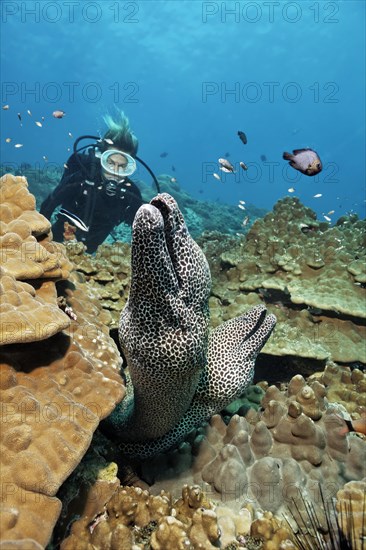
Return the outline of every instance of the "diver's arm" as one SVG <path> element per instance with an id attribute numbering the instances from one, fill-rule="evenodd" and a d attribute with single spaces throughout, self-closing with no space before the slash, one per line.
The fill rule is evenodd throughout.
<path id="1" fill-rule="evenodd" d="M 77 195 L 81 187 L 81 180 L 63 183 L 62 179 L 59 184 L 49 196 L 45 199 L 41 205 L 40 209 L 40 213 L 49 219 L 56 207 L 63 203 L 69 196 L 73 196 Z"/>
<path id="2" fill-rule="evenodd" d="M 127 178 L 128 183 L 130 184 L 127 188 L 129 193 L 126 195 L 126 199 L 124 203 L 124 207 L 121 212 L 121 217 L 119 223 L 122 221 L 128 224 L 128 225 L 132 225 L 135 215 L 138 209 L 144 202 L 140 191 L 137 185 L 131 180 Z"/>
<path id="3" fill-rule="evenodd" d="M 81 171 L 72 166 L 72 155 L 68 160 L 61 179 L 57 186 L 41 205 L 39 212 L 49 219 L 50 219 L 55 208 L 60 205 L 69 198 L 75 198 L 81 193 L 81 184 L 84 179 L 83 175 Z"/>

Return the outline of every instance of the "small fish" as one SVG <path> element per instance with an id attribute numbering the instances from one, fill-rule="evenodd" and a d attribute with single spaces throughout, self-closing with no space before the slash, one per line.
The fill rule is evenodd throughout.
<path id="1" fill-rule="evenodd" d="M 17 116 L 20 122 L 22 121 L 21 113 L 17 113 Z"/>
<path id="2" fill-rule="evenodd" d="M 225 158 L 226 156 L 228 158 L 230 155 L 229 151 L 228 153 L 227 151 L 225 154 Z"/>
<path id="3" fill-rule="evenodd" d="M 242 224 L 244 226 L 246 226 L 248 224 L 249 220 L 249 216 L 246 216 L 243 221 Z"/>
<path id="4" fill-rule="evenodd" d="M 173 165 L 172 164 L 171 169 L 174 173 L 176 170 L 175 166 Z"/>
<path id="5" fill-rule="evenodd" d="M 289 161 L 290 166 L 299 171 L 305 175 L 309 176 L 313 176 L 321 172 L 322 168 L 322 163 L 317 153 L 313 150 L 309 148 L 305 148 L 303 149 L 297 149 L 293 150 L 293 154 L 286 152 L 283 153 L 283 159 Z"/>
<path id="6" fill-rule="evenodd" d="M 55 110 L 54 112 L 53 110 L 52 116 L 55 118 L 59 119 L 63 118 L 66 114 L 64 111 L 60 110 Z"/>
<path id="7" fill-rule="evenodd" d="M 331 221 L 331 218 L 329 216 L 325 215 L 323 215 L 324 219 L 329 222 Z"/>
<path id="8" fill-rule="evenodd" d="M 247 203 L 243 200 L 239 200 L 239 203 L 241 204 L 245 204 Z"/>
<path id="9" fill-rule="evenodd" d="M 7 104 L 3 106 L 2 108 L 3 110 L 7 110 L 11 107 Z"/>
<path id="10" fill-rule="evenodd" d="M 68 136 L 70 137 L 73 137 L 71 132 L 68 132 Z"/>
<path id="11" fill-rule="evenodd" d="M 45 118 L 43 115 L 41 118 L 42 122 L 46 119 Z"/>
<path id="12" fill-rule="evenodd" d="M 103 141 L 104 141 L 108 144 L 110 145 L 114 145 L 114 142 L 109 138 L 104 138 Z"/>
<path id="13" fill-rule="evenodd" d="M 261 156 L 260 154 L 260 159 L 261 161 L 265 162 L 267 159 L 266 155 L 262 154 Z"/>
<path id="14" fill-rule="evenodd" d="M 234 173 L 235 171 L 233 166 L 227 159 L 223 158 L 219 158 L 218 161 L 220 164 L 220 170 L 224 171 L 225 172 L 229 172 Z"/>
<path id="15" fill-rule="evenodd" d="M 241 204 L 238 204 L 238 207 L 243 210 L 245 210 L 245 206 Z"/>
<path id="16" fill-rule="evenodd" d="M 35 122 L 35 123 L 38 127 L 42 127 L 42 123 L 38 121 Z"/>
<path id="17" fill-rule="evenodd" d="M 213 173 L 213 177 L 220 181 L 221 181 L 221 180 L 220 176 L 216 173 Z"/>
<path id="18" fill-rule="evenodd" d="M 7 138 L 5 139 L 6 143 L 10 143 L 11 142 L 11 138 Z"/>
<path id="19" fill-rule="evenodd" d="M 64 162 L 63 167 L 66 169 L 68 169 L 68 165 L 65 163 Z"/>
<path id="20" fill-rule="evenodd" d="M 160 155 L 161 158 L 164 158 L 168 156 L 168 153 L 166 152 L 162 152 Z"/>
<path id="21" fill-rule="evenodd" d="M 352 420 L 348 420 L 343 418 L 344 423 L 345 422 L 346 426 L 340 430 L 340 435 L 345 435 L 350 432 L 354 432 L 359 433 L 366 435 L 366 418 L 360 417 L 362 418 Z"/>
<path id="22" fill-rule="evenodd" d="M 15 148 L 19 148 L 23 147 L 23 144 L 18 143 L 14 145 Z"/>
<path id="23" fill-rule="evenodd" d="M 28 108 L 27 113 L 29 116 L 32 116 L 32 114 L 30 110 Z"/>
<path id="24" fill-rule="evenodd" d="M 245 171 L 249 170 L 248 169 L 247 165 L 243 162 L 241 160 L 240 165 L 240 167 Z"/>
<path id="25" fill-rule="evenodd" d="M 171 177 L 173 178 L 170 178 L 170 181 L 173 183 L 177 182 L 177 179 L 175 177 Z"/>
<path id="26" fill-rule="evenodd" d="M 239 130 L 237 134 L 238 134 L 239 138 L 242 142 L 243 144 L 247 144 L 247 137 L 245 133 Z"/>
<path id="27" fill-rule="evenodd" d="M 72 221 L 76 227 L 77 227 L 83 231 L 87 232 L 90 230 L 89 229 L 81 219 L 76 215 L 63 208 L 61 208 L 59 212 L 62 216 L 63 215 Z"/>
<path id="28" fill-rule="evenodd" d="M 335 210 L 332 210 L 330 211 L 326 214 L 331 215 L 335 213 Z"/>
<path id="29" fill-rule="evenodd" d="M 295 189 L 291 187 L 291 188 L 288 189 L 288 192 L 291 193 L 295 192 Z"/>
<path id="30" fill-rule="evenodd" d="M 45 155 L 42 157 L 45 162 L 49 161 L 48 160 L 48 159 Z"/>
<path id="31" fill-rule="evenodd" d="M 318 198 L 322 197 L 322 194 L 320 193 L 316 194 L 312 197 L 314 198 Z"/>

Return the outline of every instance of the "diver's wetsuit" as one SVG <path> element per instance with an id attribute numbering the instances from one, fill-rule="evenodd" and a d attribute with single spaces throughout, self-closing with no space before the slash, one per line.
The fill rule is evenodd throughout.
<path id="1" fill-rule="evenodd" d="M 137 210 L 143 202 L 139 188 L 130 180 L 126 177 L 123 183 L 118 184 L 118 188 L 116 194 L 112 196 L 107 195 L 105 185 L 102 178 L 99 159 L 95 159 L 93 151 L 89 153 L 79 154 L 73 154 L 69 159 L 60 183 L 41 205 L 40 213 L 49 219 L 57 206 L 61 205 L 70 212 L 77 215 L 89 228 L 88 233 L 77 229 L 76 238 L 86 244 L 88 253 L 92 253 L 105 239 L 115 226 L 123 222 L 131 225 Z M 52 227 L 54 241 L 63 242 L 64 222 L 69 220 L 60 214 Z M 81 162 L 84 168 L 80 167 Z M 77 156 L 80 162 L 75 157 Z"/>

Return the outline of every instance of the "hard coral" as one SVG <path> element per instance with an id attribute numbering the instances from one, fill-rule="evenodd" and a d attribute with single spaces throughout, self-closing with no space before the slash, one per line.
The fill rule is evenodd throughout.
<path id="1" fill-rule="evenodd" d="M 338 407 L 327 401 L 327 387 L 321 383 L 321 377 L 312 377 L 306 382 L 302 376 L 294 376 L 285 391 L 273 386 L 268 387 L 262 400 L 262 409 L 248 411 L 245 418 L 234 413 L 227 426 L 219 415 L 213 416 L 206 429 L 202 428 L 191 434 L 185 443 L 181 445 L 177 452 L 157 457 L 155 461 L 145 462 L 142 469 L 144 478 L 149 480 L 149 467 L 155 480 L 153 487 L 154 493 L 162 487 L 173 491 L 170 480 L 178 476 L 187 482 L 200 484 L 211 498 L 222 500 L 236 510 L 246 502 L 250 502 L 257 513 L 264 510 L 280 515 L 286 512 L 286 506 L 293 508 L 293 498 L 300 510 L 304 508 L 302 498 L 314 505 L 325 529 L 327 521 L 318 506 L 319 498 L 319 484 L 323 487 L 326 498 L 332 498 L 337 490 L 350 480 L 361 480 L 366 474 L 365 465 L 366 441 L 348 432 L 345 422 L 339 415 Z M 156 468 L 160 461 L 160 471 Z"/>
<path id="2" fill-rule="evenodd" d="M 202 242 L 212 270 L 214 282 L 211 302 L 214 326 L 225 320 L 241 313 L 249 307 L 264 302 L 270 311 L 276 314 L 278 322 L 273 336 L 263 349 L 264 353 L 281 356 L 287 355 L 324 360 L 328 358 L 341 362 L 366 362 L 366 349 L 364 345 L 366 312 L 365 303 L 366 292 L 363 281 L 363 267 L 366 263 L 365 250 L 365 222 L 357 220 L 332 227 L 317 221 L 315 213 L 301 204 L 298 199 L 289 197 L 278 201 L 271 213 L 256 221 L 247 234 L 234 245 L 230 242 L 218 261 L 217 247 L 214 241 Z M 312 229 L 304 232 L 304 228 Z"/>
<path id="3" fill-rule="evenodd" d="M 64 289 L 66 303 L 70 301 L 74 310 L 72 319 L 60 310 L 56 282 L 66 284 L 66 279 L 72 266 L 65 256 L 63 247 L 52 242 L 49 222 L 35 211 L 35 201 L 27 189 L 27 182 L 22 178 L 4 176 L 0 181 L 0 192 L 2 201 L 1 252 L 4 259 L 0 284 L 2 292 L 2 345 L 0 349 L 1 432 L 0 437 L 1 461 L 1 530 L 2 545 L 34 546 L 46 544 L 60 511 L 60 502 L 55 496 L 61 484 L 81 460 L 101 419 L 108 415 L 124 394 L 124 388 L 118 372 L 121 362 L 118 352 L 108 335 L 108 331 L 98 318 L 101 307 L 84 295 L 74 299 L 72 289 Z"/>
<path id="4" fill-rule="evenodd" d="M 100 501 L 99 512 L 93 517 L 86 515 L 72 525 L 70 536 L 61 545 L 61 550 L 87 550 L 98 547 L 107 550 L 130 550 L 139 548 L 150 547 L 154 550 L 174 550 L 190 548 L 208 550 L 234 543 L 236 548 L 240 548 L 238 541 L 241 536 L 249 532 L 250 520 L 243 521 L 243 515 L 238 515 L 223 507 L 216 510 L 214 504 L 208 500 L 198 486 L 183 486 L 182 497 L 174 502 L 169 494 L 162 491 L 158 496 L 153 496 L 148 492 L 135 487 L 121 487 L 117 489 L 108 502 L 104 504 Z M 227 521 L 228 516 L 231 521 Z"/>

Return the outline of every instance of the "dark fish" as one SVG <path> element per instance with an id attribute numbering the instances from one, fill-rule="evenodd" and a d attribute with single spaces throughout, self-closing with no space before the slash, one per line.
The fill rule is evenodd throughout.
<path id="1" fill-rule="evenodd" d="M 161 158 L 164 158 L 168 156 L 168 153 L 166 152 L 162 152 L 160 155 Z"/>
<path id="2" fill-rule="evenodd" d="M 60 214 L 63 215 L 72 221 L 74 225 L 83 231 L 87 232 L 90 230 L 89 229 L 81 219 L 76 215 L 63 208 L 62 207 L 59 211 Z"/>
<path id="3" fill-rule="evenodd" d="M 171 168 L 171 169 L 174 173 L 176 170 L 174 165 L 172 165 Z"/>
<path id="4" fill-rule="evenodd" d="M 241 160 L 240 165 L 240 166 L 243 170 L 247 171 L 248 169 L 247 165 L 243 162 Z"/>
<path id="5" fill-rule="evenodd" d="M 22 121 L 21 113 L 17 113 L 17 116 L 20 122 Z"/>
<path id="6" fill-rule="evenodd" d="M 240 139 L 243 143 L 243 144 L 247 144 L 247 138 L 245 133 L 241 131 L 238 131 L 238 135 Z"/>
<path id="7" fill-rule="evenodd" d="M 225 154 L 225 158 L 226 156 L 228 158 L 230 155 L 229 151 L 228 153 L 227 151 Z"/>
<path id="8" fill-rule="evenodd" d="M 304 174 L 304 175 L 313 176 L 321 172 L 322 168 L 322 163 L 317 153 L 313 150 L 309 148 L 302 149 L 297 149 L 293 150 L 293 154 L 286 152 L 283 153 L 283 159 L 289 161 L 290 166 Z"/>
<path id="9" fill-rule="evenodd" d="M 260 157 L 260 160 L 264 162 L 268 159 L 267 158 L 266 155 L 262 154 Z"/>

